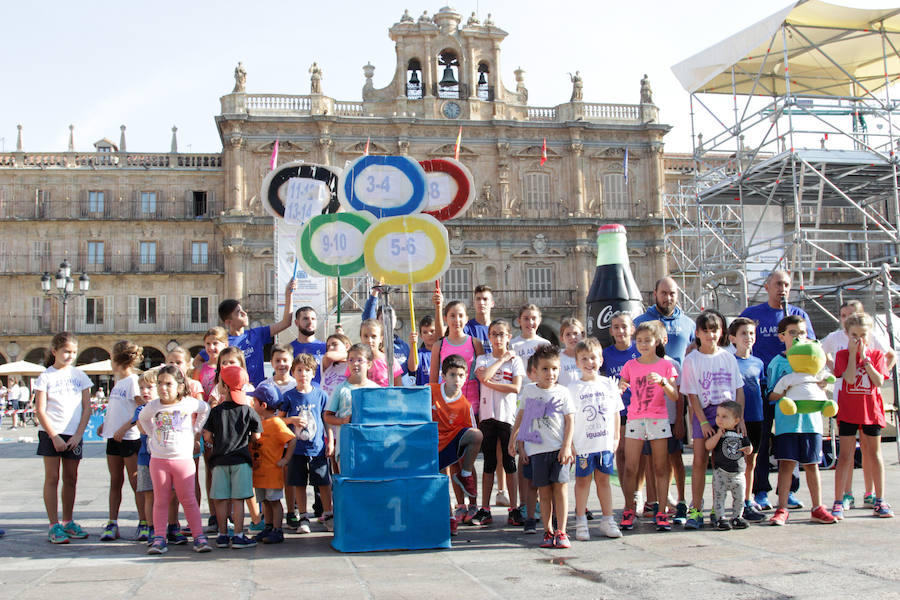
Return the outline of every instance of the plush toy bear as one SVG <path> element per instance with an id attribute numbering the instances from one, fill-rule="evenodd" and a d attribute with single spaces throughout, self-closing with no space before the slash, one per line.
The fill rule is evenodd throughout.
<path id="1" fill-rule="evenodd" d="M 822 373 L 826 363 L 826 355 L 819 342 L 814 340 L 800 341 L 796 339 L 786 354 L 787 359 L 794 372 L 785 376 L 790 379 L 790 385 L 778 405 L 780 410 L 786 415 L 805 413 L 822 412 L 825 417 L 832 417 L 837 413 L 838 405 L 828 397 L 820 383 L 834 383 L 835 379 L 833 375 L 827 372 Z"/>

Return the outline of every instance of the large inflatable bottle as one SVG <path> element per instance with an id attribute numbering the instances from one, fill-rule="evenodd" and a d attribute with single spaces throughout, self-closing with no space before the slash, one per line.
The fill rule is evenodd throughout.
<path id="1" fill-rule="evenodd" d="M 613 343 L 609 328 L 612 315 L 617 312 L 629 312 L 633 318 L 643 313 L 641 295 L 629 265 L 626 244 L 626 228 L 619 224 L 609 224 L 598 228 L 597 247 L 597 258 L 595 274 L 587 299 L 587 309 L 586 334 L 597 338 L 605 348 Z"/>

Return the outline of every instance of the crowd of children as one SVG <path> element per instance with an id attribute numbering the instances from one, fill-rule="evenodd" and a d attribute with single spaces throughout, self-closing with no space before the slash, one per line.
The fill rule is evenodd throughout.
<path id="1" fill-rule="evenodd" d="M 711 526 L 719 530 L 742 529 L 766 517 L 751 499 L 754 467 L 763 430 L 763 403 L 775 403 L 799 386 L 784 352 L 770 361 L 766 373 L 753 353 L 757 322 L 741 316 L 729 325 L 716 311 L 703 311 L 695 321 L 695 343 L 680 362 L 666 355 L 667 329 L 656 319 L 636 325 L 628 313 L 614 313 L 610 323 L 611 346 L 603 348 L 574 317 L 561 321 L 562 351 L 540 335 L 541 310 L 531 303 L 520 308 L 516 321 L 521 333 L 514 338 L 511 322 L 491 318 L 492 291 L 484 285 L 475 289 L 476 318 L 470 319 L 463 301 L 444 302 L 439 288 L 433 296 L 437 314 L 423 318 L 409 343 L 394 337 L 394 363 L 388 366 L 383 348 L 386 336 L 381 320 L 364 319 L 356 345 L 341 332 L 316 340 L 317 314 L 308 306 L 291 313 L 291 283 L 287 288 L 285 318 L 272 326 L 249 329 L 239 301 L 225 300 L 218 309 L 226 328 L 212 327 L 204 337 L 204 351 L 194 359 L 181 347 L 171 350 L 163 367 L 137 374 L 143 349 L 128 340 L 116 344 L 111 357 L 116 380 L 102 427 L 109 473 L 109 516 L 99 540 L 117 540 L 124 481 L 133 489 L 138 518 L 135 540 L 147 542 L 149 554 L 161 554 L 192 537 L 195 552 L 284 542 L 284 528 L 303 534 L 312 532 L 313 518 L 324 531 L 333 530 L 331 475 L 340 472 L 339 440 L 341 425 L 352 422 L 351 390 L 412 382 L 430 386 L 433 420 L 437 423 L 439 468 L 450 477 L 456 504 L 449 507 L 451 534 L 461 525 L 491 526 L 491 496 L 497 482 L 496 506 L 507 506 L 506 524 L 532 534 L 542 524 L 541 548 L 568 548 L 568 483 L 574 478 L 575 539 L 590 540 L 592 519 L 600 535 L 615 539 L 636 526 L 639 492 L 646 478 L 648 493 L 644 511 L 659 531 L 671 531 L 673 522 L 690 529 L 703 528 L 707 465 L 713 464 Z M 855 305 L 842 318 L 843 334 L 825 345 L 834 374 L 840 447 L 832 508 L 824 507 L 818 469 L 822 452 L 822 413 L 789 414 L 776 410 L 773 447 L 778 466 L 778 504 L 768 523 L 785 525 L 792 472 L 798 464 L 805 470 L 814 522 L 834 524 L 853 506 L 851 480 L 856 433 L 860 434 L 867 498 L 877 517 L 894 516 L 884 497 L 884 470 L 879 439 L 886 420 L 879 390 L 895 356 L 874 344 L 872 318 Z M 88 537 L 72 515 L 83 436 L 90 414 L 90 379 L 74 366 L 78 341 L 69 333 L 54 336 L 47 368 L 35 382 L 40 454 L 44 463 L 44 502 L 50 524 L 48 541 L 59 544 Z M 263 347 L 289 324 L 292 313 L 299 333 L 295 343 L 271 346 L 272 377 L 263 379 Z M 807 337 L 804 318 L 789 315 L 778 323 L 778 335 L 785 349 Z M 682 450 L 687 416 L 694 439 L 690 507 L 685 502 Z M 617 477 L 625 499 L 620 521 L 614 520 L 612 484 Z M 599 520 L 588 509 L 592 484 L 601 508 Z M 204 528 L 199 505 L 205 492 L 210 516 Z M 483 455 L 480 502 L 475 463 Z M 677 503 L 668 493 L 674 473 L 678 487 Z M 313 487 L 315 506 L 308 511 L 307 486 Z M 199 457 L 205 464 L 205 485 L 200 486 Z M 189 530 L 177 521 L 181 505 Z M 57 511 L 61 475 L 62 521 Z M 728 493 L 732 507 L 730 519 L 725 513 Z M 245 504 L 251 516 L 245 528 Z"/>

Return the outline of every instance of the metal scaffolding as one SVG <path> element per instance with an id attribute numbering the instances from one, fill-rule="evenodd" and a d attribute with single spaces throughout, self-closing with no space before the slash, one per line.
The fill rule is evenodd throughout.
<path id="1" fill-rule="evenodd" d="M 796 3 L 672 68 L 690 94 L 693 147 L 693 172 L 668 193 L 664 218 L 670 272 L 683 287 L 689 308 L 716 307 L 730 315 L 753 303 L 763 301 L 762 284 L 769 271 L 780 267 L 792 272 L 794 295 L 790 302 L 819 308 L 826 315 L 836 315 L 836 306 L 822 304 L 823 291 L 866 287 L 863 282 L 871 282 L 871 299 L 876 300 L 875 288 L 883 281 L 882 264 L 896 269 L 900 247 L 900 192 L 898 188 L 897 150 L 900 146 L 900 101 L 891 98 L 891 87 L 900 76 L 900 10 L 863 10 L 838 7 L 813 0 Z"/>

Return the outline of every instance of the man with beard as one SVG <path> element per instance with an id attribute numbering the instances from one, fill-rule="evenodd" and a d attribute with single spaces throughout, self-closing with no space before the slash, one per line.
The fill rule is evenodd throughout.
<path id="1" fill-rule="evenodd" d="M 295 324 L 298 330 L 297 339 L 291 342 L 294 358 L 303 353 L 309 354 L 315 358 L 317 367 L 313 383 L 319 385 L 321 377 L 321 360 L 326 351 L 326 344 L 316 338 L 317 320 L 318 316 L 316 310 L 308 305 L 298 309 L 295 313 Z"/>

